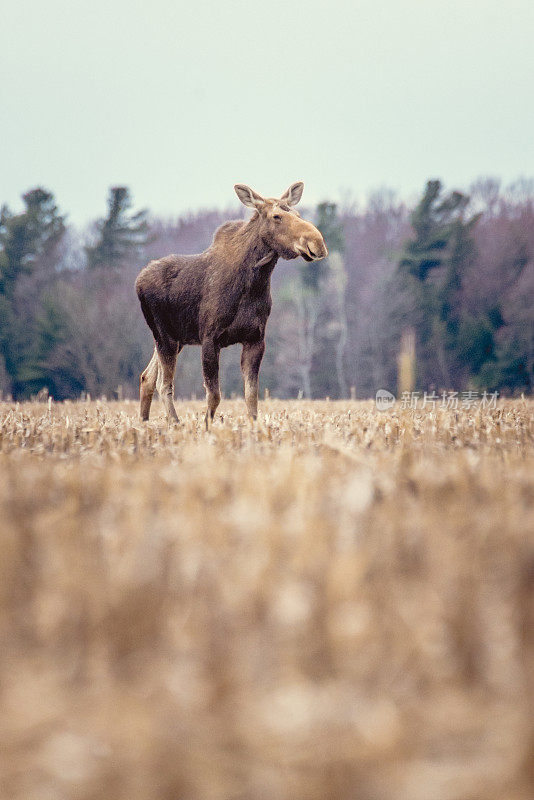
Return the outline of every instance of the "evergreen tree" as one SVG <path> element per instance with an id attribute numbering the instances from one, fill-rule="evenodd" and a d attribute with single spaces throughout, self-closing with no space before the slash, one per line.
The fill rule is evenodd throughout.
<path id="1" fill-rule="evenodd" d="M 96 225 L 97 233 L 97 241 L 92 245 L 85 248 L 90 270 L 100 267 L 110 268 L 120 265 L 130 255 L 139 251 L 148 241 L 148 231 L 147 210 L 141 210 L 135 213 L 130 213 L 132 202 L 128 187 L 119 186 L 110 188 L 108 203 L 108 213 L 106 217 L 97 221 Z"/>
<path id="2" fill-rule="evenodd" d="M 14 215 L 4 206 L 0 213 L 0 351 L 13 392 L 17 395 L 25 390 L 25 371 L 32 356 L 32 340 L 38 308 L 39 298 L 36 294 L 38 268 L 54 260 L 56 249 L 65 232 L 64 217 L 59 214 L 53 194 L 42 188 L 37 188 L 23 194 L 24 212 Z M 33 280 L 31 284 L 27 282 L 22 286 L 24 277 L 32 275 Z"/>
<path id="3" fill-rule="evenodd" d="M 316 225 L 321 232 L 328 248 L 329 252 L 338 252 L 343 254 L 345 250 L 345 240 L 343 226 L 338 213 L 337 203 L 323 202 L 317 206 L 316 213 Z"/>
<path id="4" fill-rule="evenodd" d="M 414 322 L 417 336 L 420 377 L 426 385 L 432 384 L 450 387 L 461 379 L 461 362 L 458 358 L 462 316 L 462 278 L 473 262 L 475 251 L 473 230 L 481 215 L 465 216 L 470 197 L 455 191 L 442 197 L 442 182 L 436 180 L 428 182 L 423 196 L 411 215 L 411 223 L 415 236 L 405 244 L 398 266 L 400 276 L 411 291 L 414 303 Z"/>
<path id="5" fill-rule="evenodd" d="M 348 391 L 344 366 L 344 355 L 347 339 L 348 327 L 345 297 L 347 278 L 344 256 L 345 242 L 343 226 L 335 203 L 323 202 L 317 206 L 316 223 L 326 242 L 329 254 L 326 260 L 319 262 L 322 266 L 321 272 L 324 289 L 324 316 L 322 328 L 324 345 L 315 371 L 317 378 L 322 364 L 324 375 L 317 394 L 342 397 L 347 397 Z M 335 377 L 331 371 L 332 355 L 335 362 Z"/>
<path id="6" fill-rule="evenodd" d="M 65 233 L 64 217 L 59 215 L 53 194 L 41 188 L 35 188 L 22 196 L 26 208 L 21 214 L 13 215 L 5 205 L 0 211 L 0 293 L 7 298 L 12 298 L 17 281 L 22 275 L 32 273 L 38 259 L 50 254 Z"/>

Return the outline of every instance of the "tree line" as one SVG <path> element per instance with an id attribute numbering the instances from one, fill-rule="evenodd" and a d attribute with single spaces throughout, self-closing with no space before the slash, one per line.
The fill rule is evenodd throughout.
<path id="1" fill-rule="evenodd" d="M 278 397 L 370 397 L 380 388 L 398 391 L 399 357 L 406 337 L 415 343 L 412 387 L 421 390 L 485 390 L 509 394 L 532 391 L 534 380 L 534 182 L 523 179 L 506 188 L 496 179 L 477 180 L 467 192 L 447 191 L 439 180 L 428 181 L 418 201 L 410 205 L 387 190 L 370 196 L 364 204 L 324 202 L 304 212 L 321 229 L 330 252 L 327 259 L 315 263 L 280 262 L 273 275 L 273 310 L 267 329 L 268 346 L 262 371 L 262 387 Z M 52 192 L 39 186 L 22 195 L 23 209 L 16 214 L 5 205 L 0 209 L 0 392 L 17 400 L 45 393 L 59 400 L 81 396 L 137 397 L 138 377 L 152 351 L 151 335 L 142 317 L 133 286 L 137 272 L 149 260 L 172 252 L 193 253 L 206 249 L 218 224 L 241 215 L 243 210 L 205 210 L 172 219 L 153 218 L 145 209 L 135 210 L 128 187 L 111 187 L 106 214 L 81 231 L 71 225 Z M 177 361 L 177 397 L 201 396 L 203 392 L 199 358 L 195 348 L 185 348 Z M 241 391 L 238 348 L 229 348 L 221 358 L 221 386 L 227 396 Z"/>

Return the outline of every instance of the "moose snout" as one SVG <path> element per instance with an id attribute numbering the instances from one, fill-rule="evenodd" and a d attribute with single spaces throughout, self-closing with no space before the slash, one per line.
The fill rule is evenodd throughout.
<path id="1" fill-rule="evenodd" d="M 308 245 L 311 253 L 313 253 L 315 259 L 323 259 L 328 255 L 328 251 L 325 243 L 322 237 Z"/>
<path id="2" fill-rule="evenodd" d="M 299 245 L 297 249 L 300 255 L 307 261 L 312 261 L 319 260 L 326 257 L 328 253 L 323 237 L 319 235 L 320 236 L 308 237 L 302 237 Z"/>

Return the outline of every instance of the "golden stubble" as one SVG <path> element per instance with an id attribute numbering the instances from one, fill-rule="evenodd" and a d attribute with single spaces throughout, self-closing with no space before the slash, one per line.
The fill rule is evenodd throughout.
<path id="1" fill-rule="evenodd" d="M 209 434 L 204 429 L 204 403 L 176 403 L 180 425 L 168 426 L 157 402 L 150 423 L 137 420 L 137 403 L 0 404 L 0 651 L 2 795 L 17 800 L 265 799 L 526 800 L 534 795 L 533 725 L 534 656 L 534 403 L 526 400 L 501 401 L 491 409 L 376 410 L 372 402 L 261 402 L 259 423 L 249 423 L 243 401 L 224 401 Z"/>

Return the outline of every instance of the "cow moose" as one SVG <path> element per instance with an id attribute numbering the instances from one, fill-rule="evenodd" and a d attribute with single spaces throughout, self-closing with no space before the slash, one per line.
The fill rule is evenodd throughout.
<path id="1" fill-rule="evenodd" d="M 210 425 L 220 401 L 218 373 L 220 349 L 236 343 L 242 344 L 241 364 L 246 405 L 250 417 L 257 419 L 258 375 L 265 348 L 265 330 L 272 304 L 270 288 L 271 274 L 279 258 L 292 259 L 301 256 L 307 263 L 324 258 L 328 253 L 321 233 L 313 224 L 302 219 L 294 207 L 301 199 L 304 184 L 297 181 L 279 198 L 264 198 L 247 186 L 238 183 L 234 188 L 240 201 L 255 211 L 249 220 L 229 221 L 218 228 L 208 249 L 198 255 L 170 255 L 152 261 L 140 271 L 135 285 L 145 319 L 154 336 L 155 346 L 152 358 L 140 377 L 140 415 L 142 420 L 148 420 L 155 386 L 164 403 L 169 421 L 178 421 L 173 399 L 174 379 L 177 355 L 185 345 L 201 345 L 203 373 L 207 399 L 206 428 Z"/>

